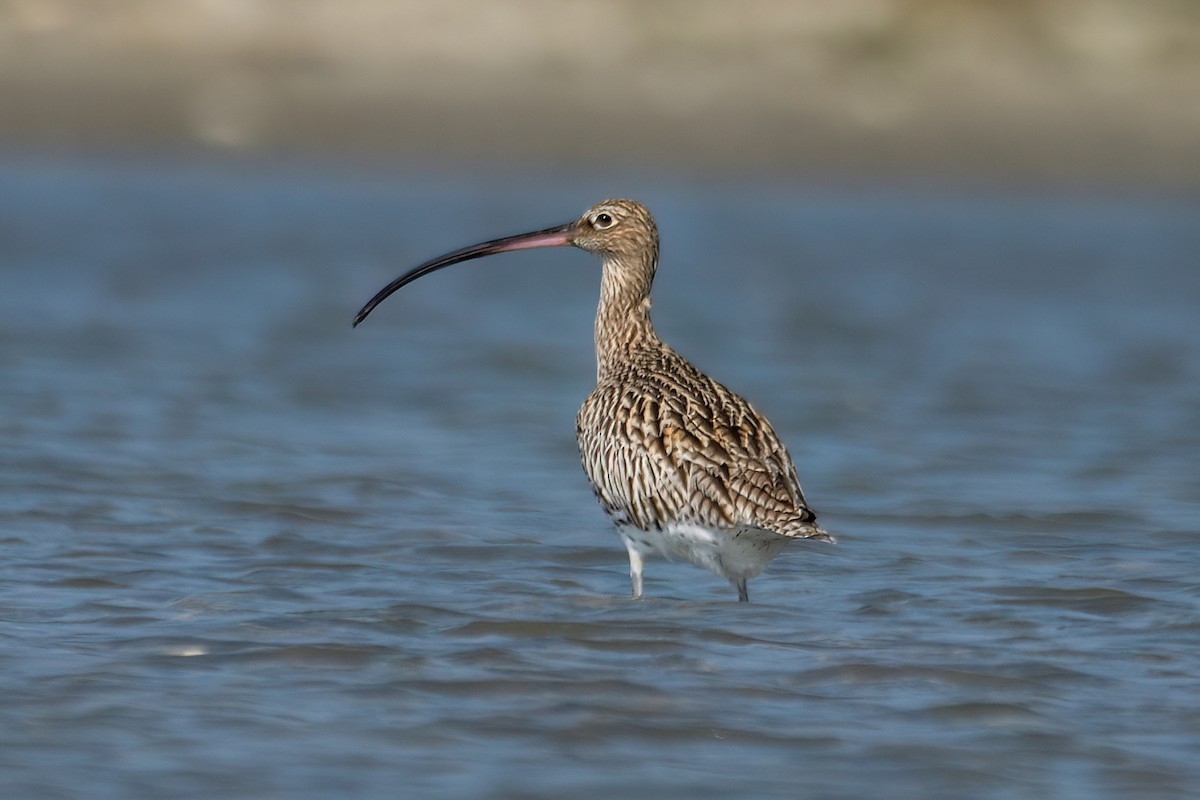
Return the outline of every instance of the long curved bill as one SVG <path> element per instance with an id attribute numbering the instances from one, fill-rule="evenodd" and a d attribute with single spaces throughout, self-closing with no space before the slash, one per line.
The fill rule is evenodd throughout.
<path id="1" fill-rule="evenodd" d="M 461 248 L 423 263 L 402 275 L 384 287 L 359 310 L 353 321 L 354 328 L 360 323 L 381 303 L 394 292 L 421 277 L 451 265 L 498 253 L 526 249 L 570 245 L 574 223 L 567 223 L 562 225 L 538 231 L 501 238 Z"/>

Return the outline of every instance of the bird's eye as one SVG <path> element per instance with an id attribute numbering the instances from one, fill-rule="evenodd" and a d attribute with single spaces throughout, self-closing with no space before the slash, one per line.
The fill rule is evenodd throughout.
<path id="1" fill-rule="evenodd" d="M 616 221 L 612 215 L 606 212 L 602 212 L 594 216 L 592 223 L 593 227 L 599 230 L 610 228 L 614 225 Z"/>

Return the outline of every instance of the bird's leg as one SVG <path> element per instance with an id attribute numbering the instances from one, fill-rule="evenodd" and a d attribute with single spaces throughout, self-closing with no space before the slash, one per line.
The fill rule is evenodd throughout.
<path id="1" fill-rule="evenodd" d="M 644 562 L 644 558 L 641 552 L 637 550 L 633 543 L 629 538 L 624 540 L 628 552 L 630 567 L 630 575 L 632 586 L 632 598 L 637 599 L 641 598 L 643 591 L 643 585 L 642 574 Z"/>
<path id="2" fill-rule="evenodd" d="M 740 602 L 748 602 L 749 598 L 748 596 L 747 579 L 746 577 L 742 577 L 734 583 L 735 587 L 737 588 Z"/>

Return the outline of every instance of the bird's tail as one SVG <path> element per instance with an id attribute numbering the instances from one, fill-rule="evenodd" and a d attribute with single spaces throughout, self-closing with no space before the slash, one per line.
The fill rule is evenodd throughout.
<path id="1" fill-rule="evenodd" d="M 810 527 L 809 531 L 801 535 L 801 538 L 827 542 L 833 544 L 838 541 L 835 537 L 822 529 L 814 523 Z"/>

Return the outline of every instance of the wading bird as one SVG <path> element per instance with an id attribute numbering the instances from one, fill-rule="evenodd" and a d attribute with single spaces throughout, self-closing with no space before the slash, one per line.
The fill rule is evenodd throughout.
<path id="1" fill-rule="evenodd" d="M 651 290 L 660 252 L 657 227 L 647 208 L 634 200 L 616 199 L 599 202 L 574 221 L 553 228 L 497 239 L 458 249 L 417 266 L 380 290 L 354 317 L 355 327 L 390 294 L 416 279 L 450 265 L 503 252 L 542 247 L 572 246 L 602 257 L 603 269 L 595 330 L 597 383 L 577 415 L 577 437 L 584 469 L 599 500 L 616 525 L 628 552 L 633 598 L 642 596 L 644 557 L 653 554 L 689 561 L 731 581 L 742 601 L 748 600 L 747 584 L 791 539 L 835 540 L 819 526 L 804 497 L 793 462 L 767 420 L 744 399 L 698 370 L 659 338 L 650 320 Z"/>

